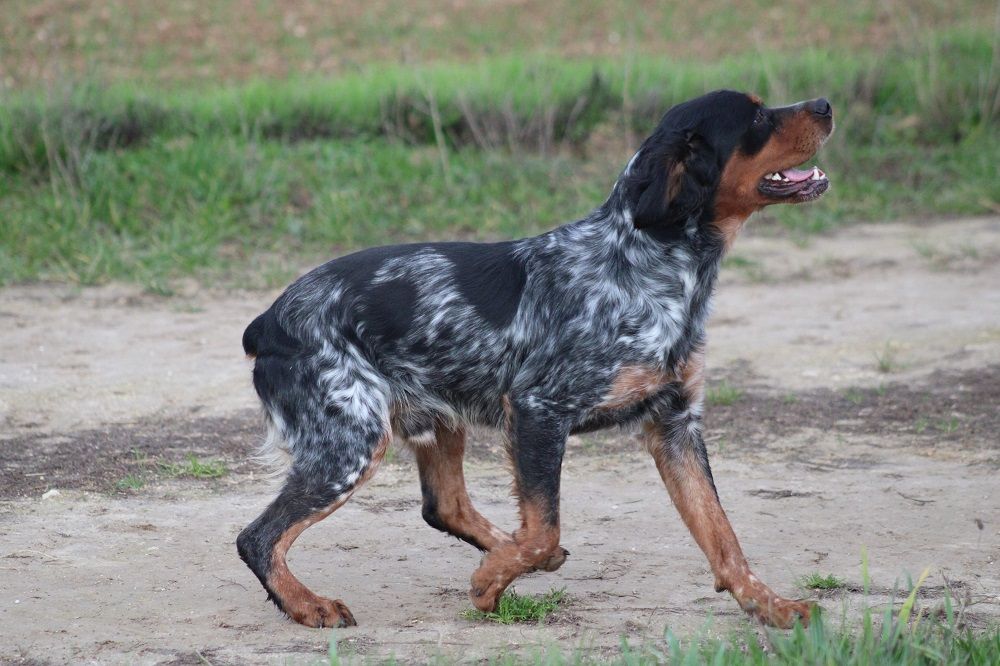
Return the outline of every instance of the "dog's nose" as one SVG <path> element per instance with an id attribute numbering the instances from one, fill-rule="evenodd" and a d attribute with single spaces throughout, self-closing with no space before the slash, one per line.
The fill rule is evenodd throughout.
<path id="1" fill-rule="evenodd" d="M 822 116 L 832 116 L 832 107 L 826 98 L 819 98 L 810 102 L 811 111 L 817 115 Z"/>

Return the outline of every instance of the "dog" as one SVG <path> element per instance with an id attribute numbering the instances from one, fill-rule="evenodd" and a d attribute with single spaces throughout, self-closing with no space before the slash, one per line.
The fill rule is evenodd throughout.
<path id="1" fill-rule="evenodd" d="M 712 567 L 716 591 L 729 591 L 743 610 L 766 624 L 785 628 L 810 621 L 810 605 L 780 597 L 753 575 L 717 495 L 702 435 L 705 327 L 721 260 L 750 214 L 768 205 L 814 201 L 830 184 L 822 170 L 792 168 L 812 157 L 834 130 L 832 106 L 823 98 L 771 109 L 755 96 L 723 89 L 672 107 L 627 164 L 605 202 L 585 218 L 532 238 L 496 243 L 417 243 L 368 249 L 330 261 L 296 280 L 243 334 L 243 350 L 254 360 L 253 384 L 262 403 L 269 434 L 264 448 L 284 463 L 285 481 L 276 499 L 237 538 L 237 550 L 279 609 L 297 622 L 315 628 L 357 624 L 345 603 L 317 596 L 296 579 L 286 564 L 286 552 L 301 532 L 335 511 L 375 472 L 394 435 L 413 450 L 418 466 L 425 522 L 485 552 L 471 579 L 470 598 L 477 609 L 493 611 L 502 592 L 522 573 L 557 570 L 569 554 L 560 545 L 559 509 L 560 469 L 568 435 L 616 426 L 632 428 L 651 455 L 673 502 Z M 512 534 L 495 527 L 470 504 L 463 476 L 464 432 L 472 424 L 501 430 L 512 466 L 521 524 Z"/>

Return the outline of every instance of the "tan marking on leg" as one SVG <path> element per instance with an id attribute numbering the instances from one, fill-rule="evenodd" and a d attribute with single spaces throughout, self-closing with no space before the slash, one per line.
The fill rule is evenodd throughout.
<path id="1" fill-rule="evenodd" d="M 521 527 L 513 533 L 513 541 L 502 545 L 488 553 L 472 577 L 470 595 L 473 603 L 478 609 L 488 612 L 494 610 L 503 591 L 520 575 L 536 570 L 553 571 L 564 563 L 567 553 L 559 544 L 560 531 L 558 525 L 552 525 L 545 519 L 546 511 L 540 504 L 530 501 L 522 501 L 520 506 L 522 519 Z"/>
<path id="2" fill-rule="evenodd" d="M 289 527 L 276 542 L 271 554 L 271 567 L 267 577 L 267 586 L 277 598 L 282 609 L 296 622 L 311 627 L 339 627 L 356 625 L 356 621 L 347 606 L 341 600 L 332 600 L 316 595 L 298 580 L 287 566 L 286 555 L 293 543 L 305 529 L 327 517 L 346 502 L 357 488 L 364 484 L 376 471 L 386 452 L 392 434 L 387 433 L 379 442 L 367 467 L 352 489 L 333 503 Z"/>
<path id="3" fill-rule="evenodd" d="M 682 389 L 685 397 L 690 404 L 700 406 L 704 401 L 704 352 L 702 348 L 697 347 L 692 350 L 680 369 L 678 373 L 682 384 Z"/>
<path id="4" fill-rule="evenodd" d="M 651 396 L 672 380 L 672 375 L 662 370 L 645 366 L 624 366 L 615 376 L 607 393 L 595 409 L 619 409 Z"/>
<path id="5" fill-rule="evenodd" d="M 673 502 L 695 540 L 707 557 L 715 578 L 715 589 L 719 591 L 728 590 L 744 610 L 771 626 L 789 628 L 797 618 L 807 625 L 810 617 L 810 604 L 781 598 L 752 575 L 736 536 L 709 480 L 693 453 L 680 453 L 681 459 L 672 459 L 662 445 L 665 435 L 657 426 L 648 423 L 643 434 L 646 446 L 653 455 L 657 468 Z"/>
<path id="6" fill-rule="evenodd" d="M 502 543 L 511 542 L 511 536 L 496 527 L 475 509 L 468 495 L 464 477 L 463 464 L 466 434 L 463 428 L 454 429 L 439 424 L 436 428 L 436 445 L 415 447 L 414 452 L 423 481 L 432 488 L 437 504 L 438 517 L 452 532 L 469 536 L 487 550 L 492 550 Z"/>

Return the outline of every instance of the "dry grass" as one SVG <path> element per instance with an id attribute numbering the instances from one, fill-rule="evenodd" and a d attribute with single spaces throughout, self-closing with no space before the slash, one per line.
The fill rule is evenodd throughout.
<path id="1" fill-rule="evenodd" d="M 725 3 L 720 1 L 680 4 L 647 0 L 607 3 L 590 0 L 503 0 L 495 2 L 386 0 L 357 3 L 310 0 L 234 0 L 206 3 L 177 0 L 140 4 L 123 0 L 9 0 L 0 7 L 0 91 L 84 78 L 172 83 L 236 81 L 304 74 L 341 74 L 375 62 L 465 61 L 504 54 L 529 52 L 568 56 L 637 56 L 699 60 L 763 50 L 793 51 L 818 46 L 835 50 L 880 49 L 887 43 L 913 39 L 917 26 L 941 28 L 990 24 L 996 6 L 992 0 L 944 3 L 933 0 L 839 3 L 828 0 L 789 0 L 779 3 Z"/>

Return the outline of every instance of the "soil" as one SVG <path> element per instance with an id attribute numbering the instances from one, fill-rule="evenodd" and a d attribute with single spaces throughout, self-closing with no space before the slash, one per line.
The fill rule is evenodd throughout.
<path id="1" fill-rule="evenodd" d="M 192 288 L 183 296 L 163 300 L 119 286 L 80 290 L 38 285 L 0 290 L 0 662 L 223 663 L 314 663 L 335 640 L 339 654 L 420 662 L 437 655 L 466 660 L 559 648 L 614 652 L 622 639 L 662 646 L 665 627 L 682 636 L 730 634 L 748 623 L 729 596 L 714 593 L 707 563 L 674 511 L 651 463 L 627 434 L 611 433 L 571 438 L 563 474 L 563 543 L 572 555 L 558 572 L 526 576 L 514 585 L 521 594 L 565 587 L 568 599 L 544 625 L 503 626 L 465 619 L 468 579 L 480 559 L 474 548 L 428 528 L 420 518 L 419 489 L 410 453 L 395 449 L 376 477 L 333 517 L 305 532 L 290 553 L 290 566 L 314 591 L 346 600 L 361 626 L 332 632 L 302 628 L 279 615 L 235 553 L 234 537 L 275 492 L 249 458 L 263 434 L 239 341 L 242 329 L 275 293 L 213 293 Z M 749 228 L 724 272 L 710 332 L 707 433 L 719 493 L 756 573 L 782 594 L 816 598 L 832 622 L 853 619 L 864 605 L 880 607 L 902 601 L 896 589 L 931 568 L 919 602 L 931 612 L 949 591 L 966 609 L 963 621 L 976 628 L 1000 621 L 1000 240 L 1000 218 L 909 225 L 856 226 L 800 245 L 761 226 Z M 513 526 L 515 514 L 498 439 L 492 432 L 476 432 L 466 461 L 470 493 L 482 511 L 501 526 Z M 821 594 L 796 587 L 798 578 L 813 571 L 846 579 L 845 588 Z M 197 478 L 181 464 L 190 458 L 225 463 L 219 478 Z M 866 596 L 861 575 L 861 549 L 867 550 L 873 585 Z"/>

